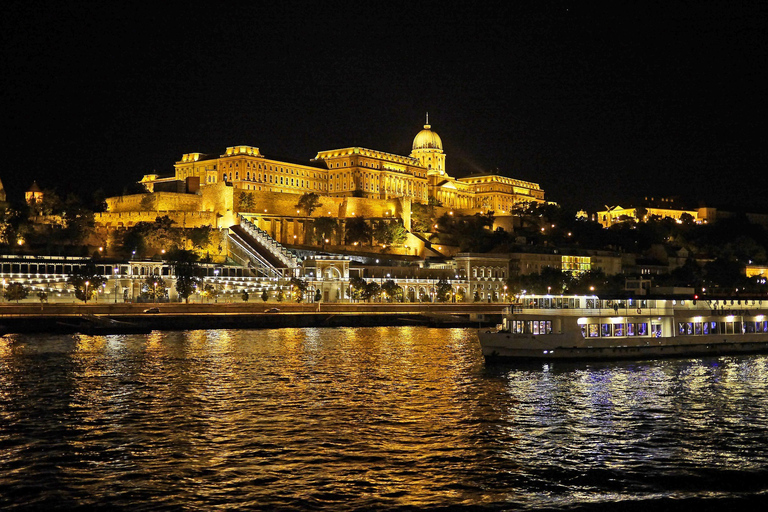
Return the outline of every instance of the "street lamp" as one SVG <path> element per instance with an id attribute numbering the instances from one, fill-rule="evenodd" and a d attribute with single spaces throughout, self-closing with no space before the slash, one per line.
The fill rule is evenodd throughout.
<path id="1" fill-rule="evenodd" d="M 114 271 L 114 303 L 117 303 L 118 282 L 117 278 L 119 270 L 119 268 L 115 266 Z"/>
<path id="2" fill-rule="evenodd" d="M 85 281 L 85 301 L 84 301 L 87 305 L 88 295 L 88 289 L 89 281 Z"/>
<path id="3" fill-rule="evenodd" d="M 153 304 L 156 304 L 156 297 L 157 281 L 153 282 L 154 289 L 153 294 Z"/>
<path id="4" fill-rule="evenodd" d="M 215 301 L 217 304 L 218 300 L 218 281 L 219 269 L 217 268 L 218 269 L 214 269 L 215 280 L 214 287 Z"/>

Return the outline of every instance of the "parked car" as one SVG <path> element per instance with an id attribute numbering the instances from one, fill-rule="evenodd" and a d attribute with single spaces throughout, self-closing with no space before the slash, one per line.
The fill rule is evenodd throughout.
<path id="1" fill-rule="evenodd" d="M 278 308 L 270 308 L 263 311 L 266 313 L 276 313 L 280 312 L 280 309 Z"/>
<path id="2" fill-rule="evenodd" d="M 154 307 L 146 309 L 142 312 L 147 313 L 159 313 L 160 311 L 161 310 L 157 307 Z"/>

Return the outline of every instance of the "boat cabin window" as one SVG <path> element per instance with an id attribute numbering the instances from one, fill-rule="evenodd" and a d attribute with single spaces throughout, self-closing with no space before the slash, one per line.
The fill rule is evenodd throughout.
<path id="1" fill-rule="evenodd" d="M 510 322 L 510 331 L 513 333 L 519 334 L 523 333 L 536 335 L 545 334 L 552 334 L 552 322 L 548 320 L 532 320 L 525 321 L 521 320 L 517 320 Z"/>
<path id="2" fill-rule="evenodd" d="M 648 324 L 644 322 L 638 323 L 618 323 L 614 324 L 606 323 L 595 323 L 583 324 L 581 327 L 583 338 L 594 337 L 613 337 L 636 336 L 648 336 Z"/>

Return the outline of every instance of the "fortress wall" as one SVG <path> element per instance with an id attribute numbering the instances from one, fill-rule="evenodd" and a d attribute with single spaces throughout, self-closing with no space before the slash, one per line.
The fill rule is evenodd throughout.
<path id="1" fill-rule="evenodd" d="M 358 217 L 362 216 L 368 218 L 388 218 L 403 216 L 404 210 L 400 200 L 395 198 L 391 199 L 378 199 L 366 198 L 346 197 L 340 208 L 340 217 Z M 410 203 L 408 203 L 408 220 L 410 223 Z"/>
<path id="2" fill-rule="evenodd" d="M 217 217 L 215 212 L 209 212 L 195 211 L 191 212 L 177 211 L 135 211 L 131 212 L 116 212 L 94 213 L 94 220 L 97 226 L 111 228 L 130 227 L 139 222 L 148 222 L 153 223 L 157 217 L 167 216 L 175 222 L 176 226 L 190 228 L 195 227 L 212 226 L 216 226 Z"/>
<path id="3" fill-rule="evenodd" d="M 329 216 L 338 218 L 357 217 L 362 216 L 368 218 L 407 217 L 410 221 L 410 203 L 406 201 L 405 207 L 399 199 L 379 199 L 348 197 L 330 197 L 318 196 L 320 204 L 313 212 L 311 217 Z M 248 191 L 253 195 L 255 204 L 252 213 L 264 214 L 265 208 L 268 215 L 291 216 L 297 216 L 296 208 L 302 194 L 255 191 Z M 305 217 L 305 212 L 301 211 L 298 216 Z"/>
<path id="4" fill-rule="evenodd" d="M 297 205 L 302 194 L 270 192 L 262 191 L 248 191 L 254 198 L 254 207 L 251 213 L 263 213 L 266 208 L 268 215 L 292 216 L 296 216 Z M 339 215 L 339 207 L 344 198 L 324 197 L 319 195 L 318 199 L 321 205 L 314 210 L 311 216 L 314 217 L 329 216 L 336 217 Z M 305 212 L 301 211 L 300 216 L 305 216 Z"/>
<path id="5" fill-rule="evenodd" d="M 201 187 L 201 202 L 200 209 L 217 212 L 223 216 L 229 214 L 231 215 L 234 210 L 234 188 L 223 181 L 215 184 L 211 184 Z"/>
<path id="6" fill-rule="evenodd" d="M 124 196 L 111 197 L 106 199 L 108 212 L 132 212 L 153 210 L 156 211 L 177 211 L 196 212 L 202 210 L 202 197 L 194 194 L 185 194 L 169 192 L 155 192 L 150 194 L 136 194 Z"/>

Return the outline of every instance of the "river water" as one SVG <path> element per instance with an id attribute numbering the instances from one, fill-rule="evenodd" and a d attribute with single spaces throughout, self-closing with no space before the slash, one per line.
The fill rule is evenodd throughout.
<path id="1" fill-rule="evenodd" d="M 306 510 L 433 509 L 496 510 L 615 510 L 680 509 L 683 504 L 711 510 L 762 504 L 768 497 L 768 356 L 753 356 L 610 363 L 502 365 L 485 367 L 473 329 L 434 329 L 421 327 L 188 331 L 122 336 L 10 335 L 0 338 L 0 510 L 220 510 L 253 509 Z"/>

